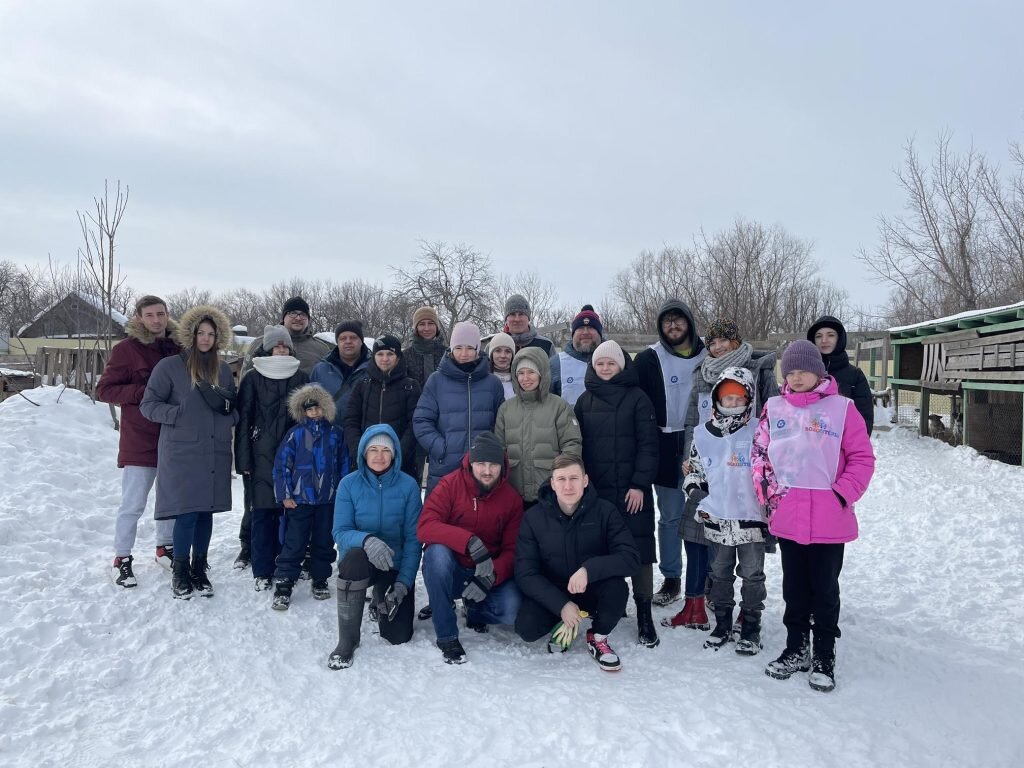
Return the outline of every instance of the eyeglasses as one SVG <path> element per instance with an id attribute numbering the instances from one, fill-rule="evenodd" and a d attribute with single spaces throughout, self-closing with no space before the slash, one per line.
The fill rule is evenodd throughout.
<path id="1" fill-rule="evenodd" d="M 661 323 L 663 326 L 672 325 L 678 325 L 680 326 L 689 324 L 685 317 L 681 316 L 670 316 L 662 319 Z"/>
<path id="2" fill-rule="evenodd" d="M 290 318 L 301 317 L 305 318 L 308 317 L 307 313 L 300 310 L 293 310 L 286 313 L 285 316 Z"/>

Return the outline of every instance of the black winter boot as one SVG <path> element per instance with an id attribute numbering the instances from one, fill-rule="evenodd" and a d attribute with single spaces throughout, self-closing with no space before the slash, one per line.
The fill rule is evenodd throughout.
<path id="1" fill-rule="evenodd" d="M 834 652 L 829 655 L 820 655 L 815 651 L 812 661 L 811 673 L 808 679 L 809 685 L 812 689 L 822 692 L 831 692 L 835 687 L 835 680 L 834 669 L 835 659 Z"/>
<path id="2" fill-rule="evenodd" d="M 732 628 L 733 620 L 731 608 L 729 611 L 718 611 L 715 613 L 716 625 L 704 643 L 704 647 L 709 649 L 718 650 L 732 639 Z"/>
<path id="3" fill-rule="evenodd" d="M 190 599 L 193 595 L 193 585 L 191 575 L 190 564 L 187 559 L 174 559 L 172 566 L 172 593 L 174 598 L 179 599 Z"/>
<path id="4" fill-rule="evenodd" d="M 645 647 L 650 648 L 656 648 L 660 643 L 660 639 L 657 634 L 655 625 L 652 614 L 652 601 L 649 599 L 635 599 L 637 617 L 638 633 L 638 642 Z"/>
<path id="5" fill-rule="evenodd" d="M 659 589 L 653 597 L 652 601 L 654 605 L 662 606 L 667 605 L 680 599 L 681 585 L 681 579 L 677 577 L 665 577 L 664 581 Z"/>
<path id="6" fill-rule="evenodd" d="M 191 576 L 193 589 L 195 593 L 203 597 L 212 597 L 214 593 L 213 587 L 207 575 L 207 572 L 209 568 L 207 556 L 204 555 L 200 556 L 193 556 L 191 566 Z"/>
<path id="7" fill-rule="evenodd" d="M 806 635 L 800 640 L 800 646 L 793 648 L 787 647 L 777 659 L 769 663 L 765 669 L 765 674 L 775 679 L 786 680 L 797 672 L 808 671 L 811 667 L 811 663 L 809 643 L 810 637 Z"/>
<path id="8" fill-rule="evenodd" d="M 280 579 L 276 582 L 272 605 L 272 610 L 285 611 L 289 609 L 293 589 L 294 581 L 287 579 Z"/>
<path id="9" fill-rule="evenodd" d="M 742 615 L 742 624 L 741 633 L 735 649 L 737 654 L 751 656 L 758 654 L 762 647 L 760 639 L 761 618 L 759 613 L 751 612 L 744 612 Z"/>
<path id="10" fill-rule="evenodd" d="M 329 669 L 337 670 L 350 667 L 353 662 L 355 648 L 359 645 L 362 617 L 366 592 L 369 585 L 369 578 L 356 581 L 339 578 L 336 583 L 339 642 L 336 647 L 329 656 L 328 665 Z"/>

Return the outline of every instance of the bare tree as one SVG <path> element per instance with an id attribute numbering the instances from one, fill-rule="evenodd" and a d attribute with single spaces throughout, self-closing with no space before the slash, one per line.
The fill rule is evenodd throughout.
<path id="1" fill-rule="evenodd" d="M 511 295 L 518 294 L 527 299 L 531 309 L 531 322 L 536 328 L 559 322 L 561 313 L 556 307 L 559 298 L 554 284 L 544 279 L 535 271 L 519 271 L 513 275 L 503 273 L 498 275 L 493 288 L 494 306 L 494 316 L 491 323 L 499 326 L 504 323 L 504 302 Z"/>
<path id="2" fill-rule="evenodd" d="M 906 215 L 879 218 L 879 245 L 872 251 L 861 249 L 859 259 L 874 272 L 877 280 L 893 289 L 890 313 L 893 322 L 912 322 L 980 308 L 998 292 L 991 250 L 984 231 L 983 158 L 972 148 L 961 154 L 953 151 L 949 132 L 939 136 L 931 163 L 926 165 L 919 156 L 912 141 L 906 145 L 903 165 L 894 172 L 906 196 Z"/>
<path id="3" fill-rule="evenodd" d="M 690 278 L 688 274 L 693 253 L 674 247 L 664 246 L 660 252 L 642 251 L 627 268 L 617 273 L 613 278 L 610 291 L 622 311 L 622 332 L 650 333 L 653 329 L 658 309 L 669 299 L 688 299 L 692 292 L 688 285 Z"/>
<path id="4" fill-rule="evenodd" d="M 108 353 L 112 347 L 113 323 L 111 314 L 116 305 L 125 280 L 115 259 L 116 235 L 127 205 L 129 189 L 126 184 L 123 191 L 119 180 L 112 205 L 109 196 L 109 182 L 105 179 L 103 197 L 94 197 L 94 211 L 88 212 L 76 211 L 82 234 L 84 247 L 79 247 L 78 256 L 88 278 L 88 291 L 99 299 L 104 317 L 105 328 L 103 333 L 98 335 L 98 341 Z"/>
<path id="5" fill-rule="evenodd" d="M 211 303 L 212 299 L 212 292 L 207 289 L 200 289 L 193 286 L 167 295 L 165 298 L 167 305 L 168 312 L 171 317 L 178 318 L 186 311 L 190 308 L 198 305 Z"/>
<path id="6" fill-rule="evenodd" d="M 458 321 L 470 321 L 486 327 L 493 317 L 493 287 L 495 283 L 492 273 L 490 257 L 465 244 L 431 243 L 421 241 L 419 254 L 408 268 L 390 266 L 395 278 L 394 292 L 436 308 L 445 327 L 450 328 Z"/>
<path id="7" fill-rule="evenodd" d="M 1010 145 L 1010 155 L 1015 171 L 1007 183 L 1001 178 L 998 167 L 982 161 L 979 175 L 981 193 L 990 212 L 990 240 L 999 278 L 999 283 L 1006 293 L 1005 300 L 1015 300 L 1024 295 L 1024 151 L 1020 144 L 1015 143 Z"/>

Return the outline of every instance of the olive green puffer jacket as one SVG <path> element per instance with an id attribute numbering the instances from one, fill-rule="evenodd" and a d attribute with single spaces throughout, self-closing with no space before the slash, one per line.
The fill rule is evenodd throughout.
<path id="1" fill-rule="evenodd" d="M 566 401 L 550 392 L 551 376 L 549 358 L 541 348 L 527 347 L 518 352 L 512 361 L 512 372 L 516 371 L 519 363 L 524 359 L 530 360 L 540 373 L 541 381 L 538 389 L 528 392 L 522 391 L 514 372 L 512 382 L 517 396 L 504 402 L 498 410 L 495 428 L 496 435 L 505 444 L 510 466 L 509 483 L 520 493 L 527 504 L 536 502 L 539 488 L 551 475 L 552 462 L 560 452 L 582 456 L 582 442 L 580 429 L 572 408 Z"/>

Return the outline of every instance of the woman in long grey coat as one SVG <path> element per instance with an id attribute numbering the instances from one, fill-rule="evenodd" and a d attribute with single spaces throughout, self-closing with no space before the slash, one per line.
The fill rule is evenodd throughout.
<path id="1" fill-rule="evenodd" d="M 158 445 L 156 519 L 174 519 L 174 553 L 172 587 L 174 597 L 188 599 L 196 592 L 203 596 L 213 596 L 213 589 L 206 574 L 208 549 L 212 533 L 212 513 L 231 509 L 232 428 L 239 418 L 234 408 L 235 388 L 231 369 L 219 358 L 219 351 L 231 343 L 232 333 L 228 318 L 214 306 L 193 307 L 182 315 L 175 336 L 184 351 L 157 363 L 151 375 L 139 409 L 146 418 L 161 425 Z"/>

